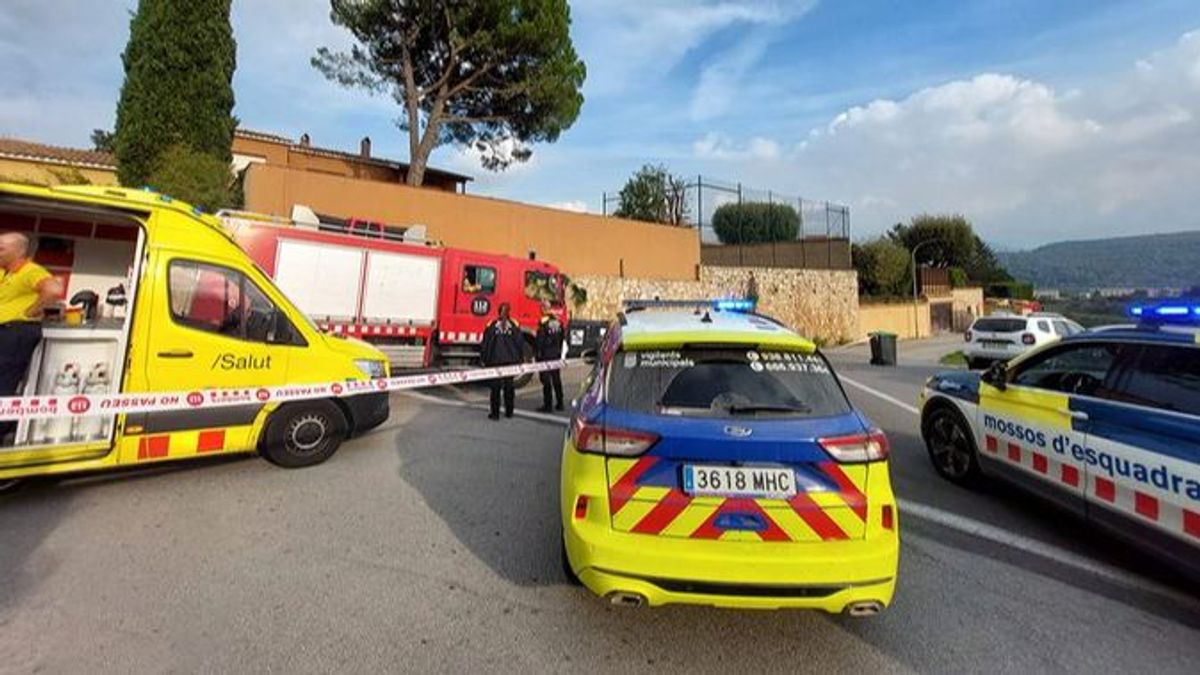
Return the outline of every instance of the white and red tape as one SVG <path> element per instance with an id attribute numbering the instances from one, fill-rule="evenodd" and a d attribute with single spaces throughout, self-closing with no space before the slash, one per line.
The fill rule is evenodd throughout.
<path id="1" fill-rule="evenodd" d="M 11 420 L 192 410 L 250 404 L 261 404 L 398 391 L 492 379 L 560 369 L 566 361 L 548 361 L 507 366 L 409 375 L 369 380 L 304 384 L 166 392 L 124 393 L 97 395 L 78 394 L 22 397 L 0 397 L 0 420 Z"/>

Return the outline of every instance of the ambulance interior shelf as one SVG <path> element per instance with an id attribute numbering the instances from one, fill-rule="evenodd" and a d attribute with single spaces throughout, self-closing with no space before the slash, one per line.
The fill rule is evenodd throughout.
<path id="1" fill-rule="evenodd" d="M 18 231 L 28 235 L 34 247 L 34 259 L 62 282 L 64 292 L 57 306 L 48 308 L 43 324 L 43 340 L 35 352 L 21 393 L 26 396 L 81 393 L 98 394 L 111 393 L 121 380 L 127 330 L 126 318 L 130 313 L 125 301 L 134 293 L 132 273 L 140 232 L 134 223 L 100 216 L 93 218 L 18 207 L 14 210 L 0 209 L 0 231 Z M 97 442 L 110 438 L 113 417 L 85 418 L 74 422 L 66 418 L 20 421 L 13 450 L 23 450 L 31 446 Z M 90 310 L 78 305 L 81 299 L 96 303 Z"/>

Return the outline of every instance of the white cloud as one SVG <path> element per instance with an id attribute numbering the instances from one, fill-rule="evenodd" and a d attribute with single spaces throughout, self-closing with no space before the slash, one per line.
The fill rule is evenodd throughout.
<path id="1" fill-rule="evenodd" d="M 851 204 L 856 233 L 867 234 L 922 211 L 958 211 L 973 219 L 987 237 L 1007 247 L 1064 238 L 1185 229 L 1200 226 L 1194 203 L 1195 178 L 1200 172 L 1200 33 L 1185 34 L 1176 44 L 1085 90 L 1060 91 L 1044 83 L 1005 74 L 988 73 L 923 89 L 901 99 L 880 99 L 849 108 L 793 145 L 781 162 L 789 166 L 788 180 L 806 193 Z M 779 166 L 766 166 L 749 149 L 755 141 L 741 144 L 719 135 L 706 136 L 692 146 L 696 156 L 732 164 L 723 170 L 766 186 L 778 184 Z"/>
<path id="2" fill-rule="evenodd" d="M 591 94 L 614 94 L 656 80 L 670 71 L 690 52 L 718 32 L 733 27 L 748 28 L 781 25 L 802 15 L 814 4 L 813 0 L 668 0 L 578 0 L 570 4 L 575 27 L 587 25 L 587 32 L 573 31 L 577 47 L 588 66 L 588 78 L 584 89 Z"/>
<path id="3" fill-rule="evenodd" d="M 755 137 L 750 139 L 743 144 L 736 143 L 725 135 L 714 132 L 710 132 L 693 143 L 692 148 L 694 155 L 702 159 L 735 160 L 769 160 L 778 159 L 782 154 L 779 142 L 763 137 Z"/>
<path id="4" fill-rule="evenodd" d="M 582 200 L 568 200 L 570 201 L 554 202 L 545 204 L 545 206 L 552 208 L 579 213 L 589 213 L 587 203 Z"/>

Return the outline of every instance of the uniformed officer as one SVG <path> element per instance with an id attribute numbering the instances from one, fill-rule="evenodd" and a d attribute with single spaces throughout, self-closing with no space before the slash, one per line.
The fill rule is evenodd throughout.
<path id="1" fill-rule="evenodd" d="M 481 347 L 481 357 L 484 366 L 495 367 L 517 364 L 523 362 L 524 340 L 519 327 L 510 317 L 510 305 L 502 302 L 498 308 L 498 318 L 492 321 L 485 330 Z M 490 410 L 489 419 L 499 419 L 501 392 L 504 399 L 505 416 L 512 418 L 514 409 L 515 395 L 513 377 L 509 376 L 490 380 Z"/>
<path id="2" fill-rule="evenodd" d="M 44 308 L 57 300 L 61 293 L 61 284 L 42 267 L 29 259 L 29 239 L 21 233 L 0 233 L 0 397 L 14 396 L 27 373 L 34 351 L 42 337 L 41 320 Z M 0 443 L 16 427 L 15 421 L 0 422 Z"/>
<path id="3" fill-rule="evenodd" d="M 542 315 L 535 339 L 535 357 L 538 362 L 556 361 L 561 359 L 564 340 L 563 326 L 557 315 L 552 312 L 552 307 L 549 301 L 543 300 L 541 304 Z M 563 410 L 563 389 L 560 371 L 556 369 L 539 373 L 539 378 L 542 385 L 543 403 L 538 412 L 550 412 L 553 401 L 555 410 Z"/>

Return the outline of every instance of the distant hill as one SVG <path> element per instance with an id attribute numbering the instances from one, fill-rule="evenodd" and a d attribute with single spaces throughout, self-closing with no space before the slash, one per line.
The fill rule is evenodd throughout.
<path id="1" fill-rule="evenodd" d="M 1200 231 L 1053 243 L 1028 251 L 996 253 L 999 260 L 1015 278 L 1034 282 L 1038 287 L 1063 289 L 1187 287 L 1200 286 Z"/>

